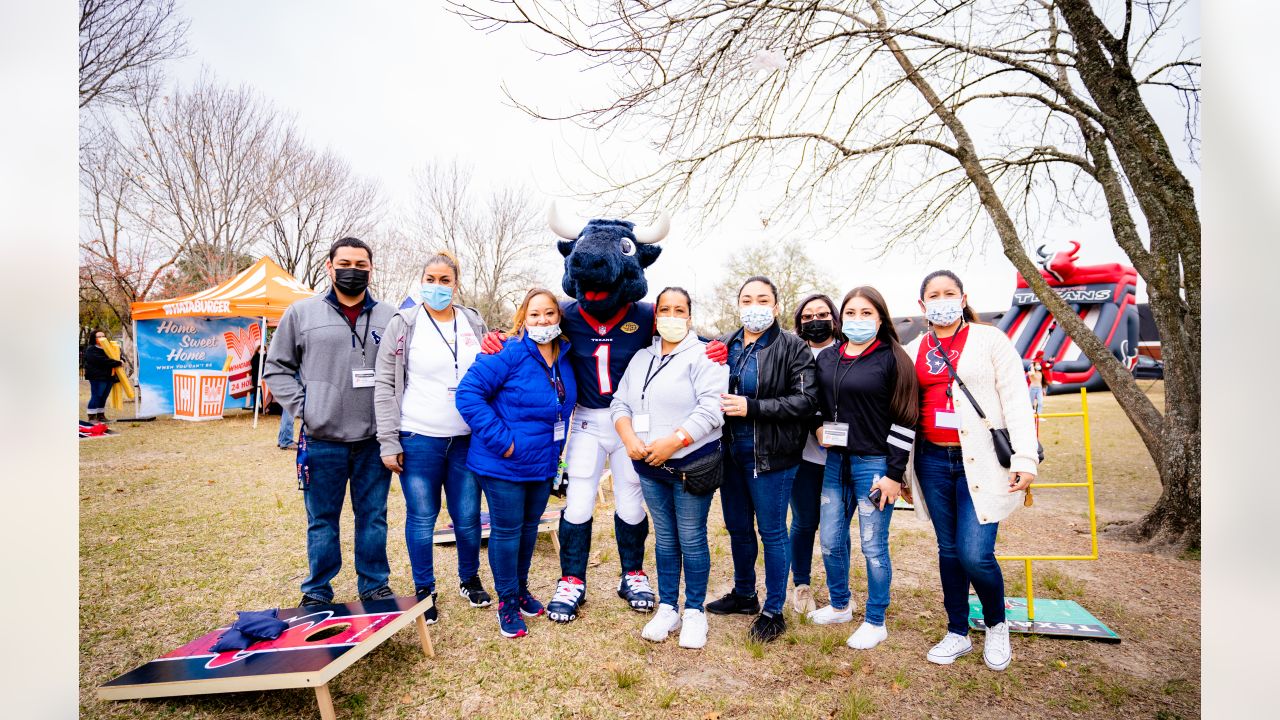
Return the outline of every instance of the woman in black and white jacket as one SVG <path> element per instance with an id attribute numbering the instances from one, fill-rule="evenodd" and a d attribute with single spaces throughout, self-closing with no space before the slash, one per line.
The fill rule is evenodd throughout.
<path id="1" fill-rule="evenodd" d="M 921 392 L 921 410 L 913 461 L 908 467 L 916 508 L 933 522 L 938 542 L 940 571 L 949 632 L 927 655 L 928 661 L 947 665 L 973 649 L 968 634 L 968 589 L 972 584 L 982 604 L 985 625 L 984 662 L 993 670 L 1004 670 L 1011 661 L 1008 625 L 1005 618 L 1003 577 L 994 553 L 998 524 L 1023 502 L 1025 491 L 1034 479 L 1038 461 L 1036 433 L 1021 360 L 1007 336 L 997 328 L 977 323 L 958 276 L 944 269 L 926 276 L 919 297 L 929 330 L 906 349 L 914 359 Z M 1007 469 L 997 459 L 990 430 L 953 376 L 953 369 L 987 418 L 993 428 L 1007 428 L 1014 454 Z"/>

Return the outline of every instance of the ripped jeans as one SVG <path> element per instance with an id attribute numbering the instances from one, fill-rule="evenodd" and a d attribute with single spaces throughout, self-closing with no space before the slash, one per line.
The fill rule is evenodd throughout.
<path id="1" fill-rule="evenodd" d="M 851 543 L 849 528 L 856 511 L 862 550 L 866 561 L 868 592 L 865 608 L 865 621 L 871 625 L 884 626 L 886 610 L 889 604 L 892 569 L 888 546 L 888 533 L 894 505 L 888 503 L 882 511 L 867 496 L 874 482 L 885 474 L 887 467 L 885 456 L 844 455 L 837 452 L 828 452 L 820 502 L 820 539 L 831 607 L 848 608 L 851 597 L 849 586 Z"/>

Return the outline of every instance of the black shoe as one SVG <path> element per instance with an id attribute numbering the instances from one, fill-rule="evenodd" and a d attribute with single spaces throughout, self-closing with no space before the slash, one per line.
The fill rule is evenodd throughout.
<path id="1" fill-rule="evenodd" d="M 415 590 L 415 595 L 419 601 L 430 595 L 432 599 L 431 607 L 424 612 L 423 617 L 426 624 L 435 624 L 438 620 L 437 594 L 433 587 L 417 587 Z"/>
<path id="2" fill-rule="evenodd" d="M 303 594 L 300 602 L 299 607 L 307 608 L 331 604 L 330 602 L 309 595 Z"/>
<path id="3" fill-rule="evenodd" d="M 738 614 L 753 615 L 761 612 L 757 595 L 747 596 L 739 595 L 731 591 L 719 599 L 706 604 L 705 611 L 715 614 Z"/>
<path id="4" fill-rule="evenodd" d="M 479 576 L 473 576 L 459 585 L 459 593 L 461 597 L 466 598 L 473 608 L 487 607 L 491 604 L 492 600 L 491 596 L 487 593 L 483 587 Z"/>
<path id="5" fill-rule="evenodd" d="M 395 598 L 395 593 L 386 585 L 384 585 L 360 596 L 361 601 L 366 601 L 387 600 Z"/>
<path id="6" fill-rule="evenodd" d="M 772 616 L 762 612 L 753 623 L 749 631 L 750 639 L 760 642 L 772 642 L 786 631 L 785 621 L 781 615 Z"/>

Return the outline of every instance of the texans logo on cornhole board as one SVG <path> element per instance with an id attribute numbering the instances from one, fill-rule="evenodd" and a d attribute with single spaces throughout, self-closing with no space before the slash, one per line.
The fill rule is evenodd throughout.
<path id="1" fill-rule="evenodd" d="M 320 686 L 424 613 L 431 605 L 431 598 L 398 597 L 386 600 L 279 610 L 279 617 L 290 625 L 277 639 L 257 642 L 243 650 L 218 653 L 210 649 L 227 628 L 216 629 L 99 687 L 99 695 L 105 699 L 121 699 Z M 423 635 L 424 650 L 429 652 L 429 640 Z"/>

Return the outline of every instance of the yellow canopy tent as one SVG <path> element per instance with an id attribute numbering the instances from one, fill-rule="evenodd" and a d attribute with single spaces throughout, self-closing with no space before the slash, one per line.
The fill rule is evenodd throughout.
<path id="1" fill-rule="evenodd" d="M 167 300 L 135 302 L 131 306 L 133 321 L 183 317 L 260 317 L 263 338 L 266 333 L 266 326 L 276 324 L 292 302 L 314 296 L 316 292 L 300 282 L 268 257 L 262 257 L 251 266 L 230 279 L 211 288 L 191 295 Z M 265 357 L 265 352 L 259 355 L 259 378 Z M 255 427 L 257 420 L 259 402 L 255 406 Z M 135 367 L 137 367 L 137 355 L 135 342 Z"/>

